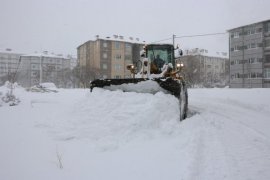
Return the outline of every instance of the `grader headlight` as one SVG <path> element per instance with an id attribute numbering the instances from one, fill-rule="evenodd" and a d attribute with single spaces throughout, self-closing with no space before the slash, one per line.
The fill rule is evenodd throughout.
<path id="1" fill-rule="evenodd" d="M 130 70 L 131 71 L 135 69 L 135 66 L 133 64 L 129 64 L 128 66 L 127 64 L 127 70 Z"/>
<path id="2" fill-rule="evenodd" d="M 182 70 L 184 66 L 184 64 L 182 63 L 177 63 L 176 66 L 177 71 L 178 70 Z"/>
<path id="3" fill-rule="evenodd" d="M 184 64 L 182 63 L 177 63 L 176 67 L 177 65 L 177 69 L 178 68 L 184 67 Z"/>

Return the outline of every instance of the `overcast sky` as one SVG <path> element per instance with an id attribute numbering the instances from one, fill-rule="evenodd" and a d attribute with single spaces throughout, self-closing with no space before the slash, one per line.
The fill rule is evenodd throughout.
<path id="1" fill-rule="evenodd" d="M 270 0 L 0 0 L 0 49 L 8 48 L 25 53 L 31 53 L 35 51 L 47 51 L 51 52 L 76 55 L 76 48 L 81 44 L 89 40 L 94 40 L 96 35 L 103 37 L 111 36 L 115 34 L 122 35 L 125 37 L 137 37 L 149 43 L 160 40 L 170 38 L 174 34 L 178 36 L 211 33 L 216 33 L 225 32 L 229 29 L 255 22 L 270 19 Z M 214 51 L 228 51 L 228 34 L 225 35 L 189 38 L 178 38 L 176 42 L 184 48 L 203 48 Z"/>

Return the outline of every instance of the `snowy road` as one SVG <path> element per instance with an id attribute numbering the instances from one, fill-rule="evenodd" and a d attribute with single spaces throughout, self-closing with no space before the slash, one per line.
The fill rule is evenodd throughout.
<path id="1" fill-rule="evenodd" d="M 198 153 L 198 158 L 195 167 L 199 170 L 193 173 L 191 179 L 207 179 L 208 176 L 214 179 L 221 179 L 222 175 L 226 179 L 269 179 L 270 155 L 270 133 L 269 129 L 270 125 L 269 100 L 269 95 L 265 96 L 266 90 L 256 89 L 250 90 L 223 89 L 219 90 L 209 89 L 203 90 L 191 90 L 191 97 L 190 108 L 200 113 L 190 119 L 199 119 L 202 128 L 197 137 L 201 141 L 198 149 L 202 149 Z"/>
<path id="2" fill-rule="evenodd" d="M 87 90 L 61 90 L 57 93 L 31 93 L 19 88 L 16 92 L 22 101 L 19 106 L 11 107 L 3 105 L 0 109 L 1 118 L 0 123 L 0 140 L 1 144 L 0 155 L 0 179 L 16 180 L 31 179 L 96 179 L 100 180 L 111 179 L 156 179 L 164 180 L 171 179 L 181 179 L 185 180 L 202 179 L 270 179 L 270 153 L 270 89 L 189 89 L 189 99 L 190 117 L 180 123 L 179 118 L 178 102 L 173 96 L 160 93 L 154 94 L 124 93 L 120 91 L 112 91 L 97 89 L 92 93 Z"/>

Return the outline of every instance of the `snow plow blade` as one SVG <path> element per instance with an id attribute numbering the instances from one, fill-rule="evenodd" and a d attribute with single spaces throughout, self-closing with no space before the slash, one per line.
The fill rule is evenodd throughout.
<path id="1" fill-rule="evenodd" d="M 105 80 L 97 79 L 95 80 L 90 83 L 90 91 L 92 92 L 93 88 L 97 87 L 111 90 L 120 89 L 124 91 L 125 92 L 131 92 L 152 93 L 156 93 L 160 91 L 174 95 L 175 97 L 179 99 L 180 117 L 180 121 L 185 119 L 187 117 L 188 105 L 188 97 L 186 85 L 184 81 L 178 79 L 168 78 L 157 78 L 153 79 L 143 78 L 133 78 L 135 79 L 129 78 L 131 79 L 103 79 Z M 153 85 L 151 85 L 151 87 L 147 89 L 147 85 L 143 84 L 142 86 L 135 86 L 140 83 L 144 83 L 148 82 L 157 84 L 153 89 Z M 133 86 L 133 88 L 130 87 Z"/>

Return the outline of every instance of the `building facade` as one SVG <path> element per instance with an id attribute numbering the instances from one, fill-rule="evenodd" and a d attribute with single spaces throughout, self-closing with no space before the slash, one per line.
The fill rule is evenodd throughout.
<path id="1" fill-rule="evenodd" d="M 229 38 L 230 56 L 230 87 L 235 88 L 270 88 L 270 20 L 266 20 L 268 21 L 264 21 L 232 29 L 228 31 L 230 35 Z"/>
<path id="2" fill-rule="evenodd" d="M 195 48 L 197 49 L 188 50 L 186 51 L 184 56 L 181 57 L 178 61 L 182 62 L 184 65 L 184 70 L 186 78 L 190 86 L 216 87 L 223 87 L 229 84 L 229 60 L 227 56 L 227 53 L 221 52 L 215 55 L 208 53 L 208 51 L 203 49 L 201 49 Z"/>
<path id="3" fill-rule="evenodd" d="M 126 69 L 126 65 L 134 63 L 140 59 L 140 52 L 143 48 L 143 44 L 142 44 L 135 40 L 134 42 L 130 41 L 125 41 L 122 36 L 118 37 L 118 36 L 113 39 L 108 38 L 104 39 L 97 38 L 96 40 L 92 41 L 88 41 L 81 45 L 77 49 L 77 55 L 80 68 L 81 67 L 86 67 L 87 70 L 92 71 L 91 75 L 91 79 L 102 78 L 106 79 L 107 78 L 127 78 L 131 77 L 130 71 Z"/>
<path id="4" fill-rule="evenodd" d="M 22 55 L 21 58 L 20 64 L 17 77 L 17 82 L 23 86 L 25 87 L 29 87 L 40 84 L 40 83 L 49 82 L 53 83 L 58 87 L 69 87 L 69 82 L 66 81 L 65 74 L 65 70 L 69 71 L 70 69 L 70 59 L 68 58 L 62 57 L 64 56 L 51 55 L 46 52 L 38 54 L 37 52 L 36 54 Z"/>
<path id="5" fill-rule="evenodd" d="M 15 74 L 18 68 L 19 60 L 21 54 L 13 52 L 12 51 L 11 49 L 0 50 L 0 85 L 4 84 L 6 80 L 7 81 L 12 81 L 13 76 L 14 78 L 14 72 Z"/>

